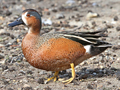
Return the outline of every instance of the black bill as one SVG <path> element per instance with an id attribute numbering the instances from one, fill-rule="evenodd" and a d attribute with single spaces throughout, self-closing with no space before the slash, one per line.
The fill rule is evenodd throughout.
<path id="1" fill-rule="evenodd" d="M 24 23 L 21 17 L 19 18 L 15 21 L 9 24 L 8 25 L 8 26 L 13 27 L 17 25 L 24 24 Z"/>

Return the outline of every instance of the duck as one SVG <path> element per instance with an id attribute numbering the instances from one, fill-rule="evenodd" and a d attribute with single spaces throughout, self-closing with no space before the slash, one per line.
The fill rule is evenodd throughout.
<path id="1" fill-rule="evenodd" d="M 52 71 L 55 72 L 53 77 L 47 79 L 47 83 L 48 82 L 53 79 L 55 81 L 57 80 L 59 72 L 63 70 L 65 70 L 71 68 L 72 72 L 71 78 L 67 80 L 63 80 L 62 82 L 67 84 L 72 82 L 75 79 L 76 75 L 75 70 L 75 66 L 76 66 L 85 60 L 97 55 L 101 53 L 107 49 L 112 47 L 112 44 L 109 43 L 98 39 L 102 36 L 97 34 L 104 32 L 104 30 L 100 30 L 91 32 L 84 32 L 66 31 L 56 32 L 50 33 L 46 33 L 42 35 L 40 35 L 40 32 L 42 27 L 42 23 L 41 16 L 36 10 L 32 9 L 25 9 L 22 13 L 21 17 L 7 25 L 11 27 L 12 27 L 23 24 L 24 26 L 25 24 L 28 28 L 28 31 L 24 38 L 23 37 L 22 43 L 21 45 L 24 56 L 29 63 L 31 65 L 36 68 L 48 71 Z"/>

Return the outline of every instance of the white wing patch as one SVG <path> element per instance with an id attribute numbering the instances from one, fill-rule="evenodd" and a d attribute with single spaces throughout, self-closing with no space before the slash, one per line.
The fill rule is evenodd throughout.
<path id="1" fill-rule="evenodd" d="M 86 49 L 86 53 L 89 53 L 90 54 L 91 45 L 87 45 L 83 47 Z"/>

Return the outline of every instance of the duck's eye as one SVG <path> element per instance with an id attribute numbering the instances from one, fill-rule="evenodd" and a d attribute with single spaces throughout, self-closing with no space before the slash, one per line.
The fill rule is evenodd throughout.
<path id="1" fill-rule="evenodd" d="M 30 17 L 30 14 L 27 14 L 27 17 Z"/>

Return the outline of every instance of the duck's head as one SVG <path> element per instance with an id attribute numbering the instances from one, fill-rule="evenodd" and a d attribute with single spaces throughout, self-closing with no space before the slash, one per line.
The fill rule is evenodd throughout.
<path id="1" fill-rule="evenodd" d="M 33 9 L 27 9 L 22 12 L 22 16 L 20 17 L 15 21 L 9 24 L 8 25 L 12 27 L 16 26 L 17 25 L 24 24 L 29 27 L 29 31 L 32 32 L 36 32 L 40 31 L 41 27 L 42 27 L 41 18 L 40 14 L 35 10 Z"/>

